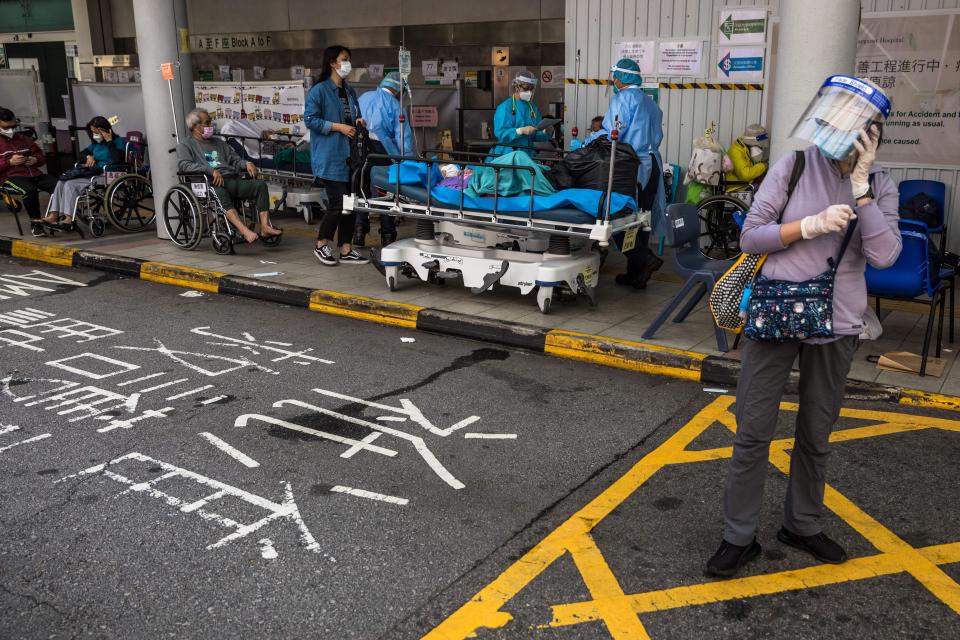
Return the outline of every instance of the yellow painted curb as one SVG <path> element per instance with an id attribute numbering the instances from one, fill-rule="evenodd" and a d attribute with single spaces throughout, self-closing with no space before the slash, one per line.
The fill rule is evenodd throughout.
<path id="1" fill-rule="evenodd" d="M 140 279 L 178 286 L 197 289 L 217 293 L 219 289 L 219 281 L 224 273 L 192 268 L 157 262 L 146 262 L 141 265 Z"/>
<path id="2" fill-rule="evenodd" d="M 416 329 L 418 313 L 425 307 L 323 290 L 314 290 L 311 294 L 309 309 L 324 313 L 406 328 Z"/>
<path id="3" fill-rule="evenodd" d="M 960 411 L 960 397 L 939 394 L 910 389 L 902 389 L 900 393 L 899 404 L 903 405 L 912 406 Z"/>
<path id="4" fill-rule="evenodd" d="M 552 330 L 546 335 L 545 353 L 557 356 L 654 375 L 659 375 L 700 382 L 702 361 L 706 358 L 706 354 L 669 348 L 650 344 L 619 340 L 587 334 L 556 330 Z M 653 362 L 655 354 L 657 362 Z"/>
<path id="5" fill-rule="evenodd" d="M 65 266 L 72 266 L 73 260 L 73 255 L 78 249 L 61 245 L 36 243 L 19 240 L 12 240 L 11 256 L 15 257 Z"/>

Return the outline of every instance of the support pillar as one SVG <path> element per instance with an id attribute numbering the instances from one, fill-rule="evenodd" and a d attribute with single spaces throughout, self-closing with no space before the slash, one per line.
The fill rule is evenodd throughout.
<path id="1" fill-rule="evenodd" d="M 861 9 L 859 1 L 845 0 L 782 0 L 780 4 L 779 38 L 771 110 L 771 161 L 797 148 L 803 148 L 807 144 L 787 140 L 788 135 L 826 77 L 835 74 L 854 75 L 856 53 Z"/>
<path id="2" fill-rule="evenodd" d="M 159 237 L 166 237 L 161 220 L 163 197 L 176 182 L 177 163 L 175 154 L 167 152 L 176 146 L 175 127 L 183 138 L 185 114 L 195 107 L 191 58 L 188 48 L 180 45 L 188 40 L 186 36 L 187 23 L 186 0 L 174 0 L 170 2 L 158 2 L 154 0 L 132 0 L 146 125 L 154 200 L 157 210 L 157 231 Z M 160 67 L 164 63 L 174 63 L 175 78 L 172 83 L 173 93 L 173 107 L 167 81 L 162 79 Z"/>

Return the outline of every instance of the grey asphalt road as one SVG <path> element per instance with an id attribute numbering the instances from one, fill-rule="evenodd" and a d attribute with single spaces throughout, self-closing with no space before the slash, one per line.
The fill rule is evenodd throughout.
<path id="1" fill-rule="evenodd" d="M 697 384 L 647 377 L 474 342 L 357 322 L 276 305 L 44 265 L 0 261 L 0 638 L 421 638 L 716 400 Z M 904 571 L 891 571 L 879 577 L 669 609 L 639 616 L 651 638 L 757 638 L 958 637 L 960 622 L 951 608 Z M 701 565 L 718 540 L 723 460 L 665 467 L 597 525 L 593 538 L 626 594 L 702 582 Z M 960 433 L 941 429 L 845 443 L 832 471 L 837 487 L 915 548 L 949 545 L 960 539 L 955 463 L 960 457 Z M 552 618 L 549 606 L 591 599 L 575 564 L 565 558 L 510 601 L 511 624 L 478 632 L 478 637 L 528 637 Z M 764 526 L 764 557 L 750 573 L 767 574 L 816 564 L 773 541 L 784 476 L 771 469 Z M 550 638 L 603 638 L 611 635 L 601 621 L 535 632 Z M 828 522 L 858 558 L 878 551 L 841 520 Z M 729 447 L 729 431 L 715 424 L 702 432 L 691 448 Z M 950 546 L 941 565 L 946 576 L 960 577 L 960 554 Z"/>

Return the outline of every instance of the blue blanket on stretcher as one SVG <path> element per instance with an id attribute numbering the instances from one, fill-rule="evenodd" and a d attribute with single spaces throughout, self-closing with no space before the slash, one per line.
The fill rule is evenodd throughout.
<path id="1" fill-rule="evenodd" d="M 592 189 L 566 189 L 551 195 L 534 195 L 533 200 L 533 211 L 542 211 L 566 208 L 573 208 L 596 217 L 602 217 L 605 209 L 601 209 L 601 203 L 605 198 L 606 192 Z M 417 185 L 427 188 L 429 166 L 433 168 L 429 183 L 437 186 L 444 179 L 437 164 L 430 165 L 411 161 L 402 161 L 399 166 L 399 185 Z M 530 195 L 502 196 L 497 198 L 497 212 L 527 212 L 530 207 Z M 459 190 L 443 187 L 433 186 L 431 190 L 432 197 L 435 202 L 459 207 L 461 195 Z M 463 194 L 463 205 L 465 209 L 493 211 L 494 197 L 473 197 Z M 611 199 L 611 214 L 627 209 L 634 211 L 637 207 L 635 198 L 613 192 Z M 397 184 L 397 165 L 389 167 L 389 184 Z"/>

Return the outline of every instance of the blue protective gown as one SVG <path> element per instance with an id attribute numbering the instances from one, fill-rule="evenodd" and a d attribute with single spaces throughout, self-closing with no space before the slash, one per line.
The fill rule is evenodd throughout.
<path id="1" fill-rule="evenodd" d="M 379 88 L 362 94 L 359 98 L 359 105 L 368 129 L 380 142 L 390 155 L 400 155 L 411 156 L 415 155 L 413 138 L 408 115 L 403 126 L 403 153 L 401 153 L 401 130 L 399 121 L 400 111 L 399 100 L 385 88 Z"/>
<path id="2" fill-rule="evenodd" d="M 628 86 L 612 97 L 600 130 L 592 134 L 586 139 L 585 145 L 598 137 L 609 137 L 609 133 L 615 126 L 615 116 L 619 122 L 619 142 L 625 142 L 633 147 L 640 159 L 637 181 L 641 186 L 645 186 L 650 177 L 654 160 L 659 165 L 661 178 L 654 202 L 651 224 L 656 235 L 661 230 L 666 204 L 666 195 L 662 178 L 663 172 L 663 163 L 659 148 L 663 139 L 662 112 L 657 104 L 637 86 Z"/>
<path id="3" fill-rule="evenodd" d="M 529 150 L 534 149 L 536 141 L 545 141 L 550 139 L 550 134 L 548 130 L 538 131 L 532 135 L 518 135 L 516 129 L 528 126 L 536 126 L 543 119 L 535 103 L 522 101 L 513 95 L 499 105 L 494 115 L 494 132 L 499 142 L 517 146 L 516 147 L 496 146 L 490 152 L 491 157 L 500 155 L 521 149 L 529 155 Z"/>

